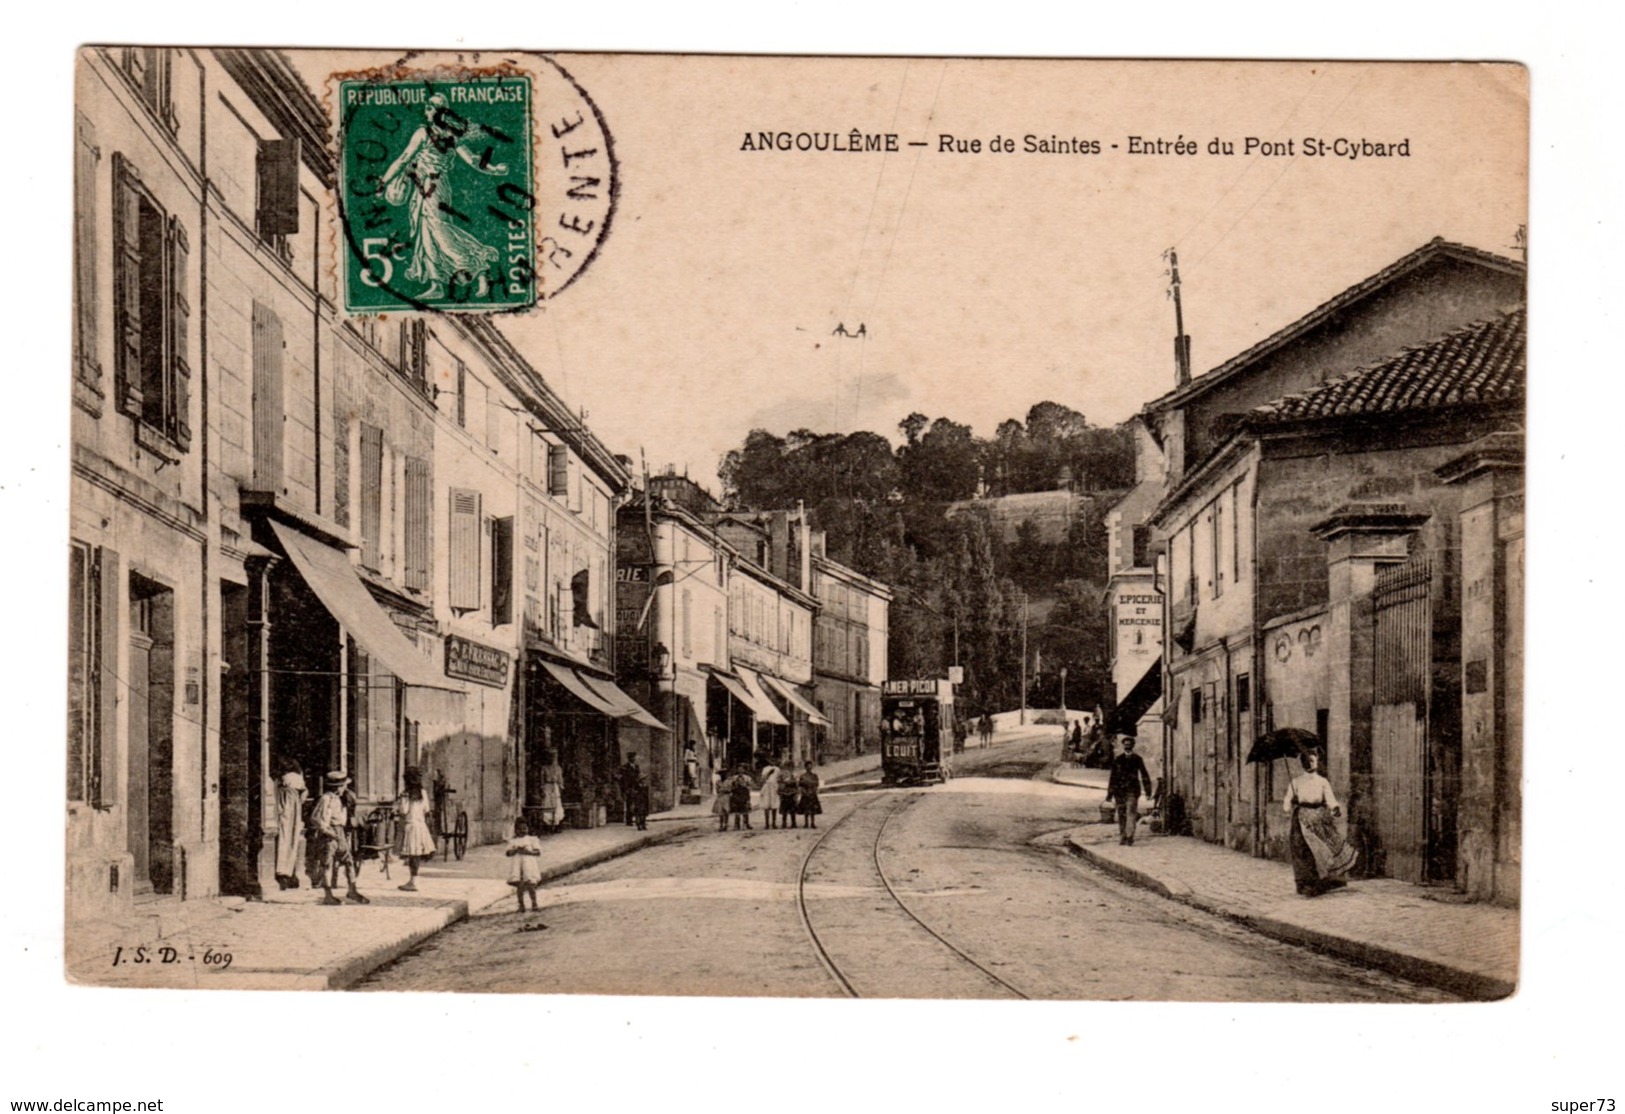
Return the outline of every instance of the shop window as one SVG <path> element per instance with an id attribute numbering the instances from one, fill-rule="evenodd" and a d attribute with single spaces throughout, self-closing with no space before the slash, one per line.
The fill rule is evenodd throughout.
<path id="1" fill-rule="evenodd" d="M 114 205 L 116 334 L 115 392 L 119 409 L 137 419 L 138 436 L 146 447 L 162 452 L 166 446 L 184 453 L 190 449 L 189 398 L 191 371 L 187 355 L 190 309 L 186 291 L 189 251 L 187 235 L 179 222 L 163 210 L 129 161 L 115 154 Z M 164 444 L 156 445 L 142 433 L 158 435 Z"/>

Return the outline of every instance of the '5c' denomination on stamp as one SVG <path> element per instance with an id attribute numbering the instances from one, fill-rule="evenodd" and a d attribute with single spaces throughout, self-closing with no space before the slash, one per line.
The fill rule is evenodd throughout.
<path id="1" fill-rule="evenodd" d="M 489 67 L 385 70 L 337 77 L 339 196 L 338 214 L 345 310 L 355 314 L 400 311 L 520 312 L 561 291 L 584 270 L 607 232 L 614 199 L 614 164 L 608 132 L 586 93 L 552 62 L 534 57 L 534 70 L 507 59 Z"/>

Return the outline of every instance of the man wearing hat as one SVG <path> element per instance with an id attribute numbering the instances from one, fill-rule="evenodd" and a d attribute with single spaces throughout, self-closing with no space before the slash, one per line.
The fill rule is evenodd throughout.
<path id="1" fill-rule="evenodd" d="M 1139 818 L 1139 804 L 1142 788 L 1147 796 L 1153 792 L 1151 779 L 1142 757 L 1135 753 L 1136 736 L 1124 735 L 1121 740 L 1122 752 L 1111 761 L 1106 801 L 1116 801 L 1121 845 L 1132 845 Z"/>
<path id="2" fill-rule="evenodd" d="M 342 770 L 328 771 L 324 781 L 324 790 L 315 805 L 311 818 L 313 837 L 320 843 L 321 883 L 326 893 L 322 905 L 339 905 L 343 903 L 332 893 L 338 867 L 343 866 L 348 884 L 347 899 L 356 904 L 370 904 L 369 900 L 358 891 L 356 884 L 356 864 L 350 849 L 348 834 L 349 809 L 342 797 L 351 780 Z"/>

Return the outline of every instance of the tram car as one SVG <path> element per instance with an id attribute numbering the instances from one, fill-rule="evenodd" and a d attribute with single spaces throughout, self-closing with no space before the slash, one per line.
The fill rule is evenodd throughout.
<path id="1" fill-rule="evenodd" d="M 883 684 L 881 702 L 882 780 L 885 785 L 928 784 L 947 780 L 951 775 L 950 762 L 953 746 L 954 704 L 952 683 L 945 679 L 886 680 Z"/>

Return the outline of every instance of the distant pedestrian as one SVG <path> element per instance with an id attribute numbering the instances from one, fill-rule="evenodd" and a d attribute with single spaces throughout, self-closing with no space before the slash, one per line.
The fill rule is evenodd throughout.
<path id="1" fill-rule="evenodd" d="M 714 778 L 712 815 L 717 818 L 719 831 L 727 831 L 730 812 L 729 793 L 725 787 L 727 781 Z"/>
<path id="2" fill-rule="evenodd" d="M 697 743 L 691 739 L 685 746 L 683 757 L 683 768 L 684 788 L 693 791 L 697 791 L 699 787 L 699 761 L 697 751 Z"/>
<path id="3" fill-rule="evenodd" d="M 1121 845 L 1132 846 L 1139 818 L 1139 804 L 1142 788 L 1146 796 L 1153 792 L 1152 782 L 1142 757 L 1134 752 L 1137 740 L 1134 736 L 1126 735 L 1122 737 L 1122 752 L 1112 761 L 1106 800 L 1116 803 Z"/>
<path id="4" fill-rule="evenodd" d="M 1290 849 L 1296 890 L 1302 896 L 1313 897 L 1346 885 L 1346 874 L 1354 865 L 1358 853 L 1346 841 L 1336 820 L 1343 813 L 1329 782 L 1319 771 L 1319 754 L 1311 750 L 1301 754 L 1303 773 L 1292 779 L 1283 798 L 1283 808 L 1291 818 Z"/>
<path id="5" fill-rule="evenodd" d="M 318 798 L 311 817 L 312 834 L 319 848 L 321 884 L 325 890 L 324 905 L 339 905 L 343 902 L 334 896 L 333 888 L 336 883 L 338 870 L 342 867 L 347 879 L 346 899 L 357 904 L 371 904 L 358 890 L 356 882 L 357 866 L 349 841 L 349 811 L 344 798 L 350 779 L 343 771 L 331 771 L 326 775 L 324 791 Z"/>
<path id="6" fill-rule="evenodd" d="M 537 892 L 542 876 L 541 858 L 543 850 L 540 840 L 529 832 L 528 824 L 522 817 L 515 820 L 513 828 L 513 836 L 506 845 L 505 855 L 509 858 L 508 883 L 515 888 L 519 913 L 525 912 L 525 899 L 528 894 L 532 911 L 539 911 Z"/>
<path id="7" fill-rule="evenodd" d="M 408 767 L 403 774 L 404 791 L 396 802 L 395 808 L 398 824 L 396 841 L 398 855 L 408 866 L 410 878 L 398 889 L 409 892 L 417 891 L 415 881 L 422 863 L 432 858 L 435 852 L 435 841 L 426 820 L 430 802 L 418 767 Z"/>
<path id="8" fill-rule="evenodd" d="M 540 816 L 544 830 L 556 833 L 562 825 L 564 817 L 563 800 L 563 772 L 555 752 L 549 750 L 542 753 L 541 758 L 542 762 L 540 792 Z"/>
<path id="9" fill-rule="evenodd" d="M 819 793 L 821 782 L 819 775 L 814 771 L 814 763 L 810 760 L 805 763 L 804 771 L 799 778 L 800 799 L 798 809 L 800 813 L 806 820 L 807 827 L 816 829 L 816 818 L 822 811 Z"/>
<path id="10" fill-rule="evenodd" d="M 979 731 L 981 738 L 982 746 L 986 747 L 990 745 L 994 729 L 993 721 L 990 715 L 984 712 L 979 721 Z"/>
<path id="11" fill-rule="evenodd" d="M 779 809 L 779 787 L 781 783 L 781 771 L 778 766 L 771 763 L 762 769 L 760 779 L 760 798 L 764 813 L 764 826 L 770 830 L 778 827 Z"/>
<path id="12" fill-rule="evenodd" d="M 640 830 L 646 830 L 649 799 L 647 777 L 639 767 L 636 752 L 629 754 L 620 772 L 620 785 L 626 825 L 635 827 Z"/>
<path id="13" fill-rule="evenodd" d="M 296 871 L 303 849 L 303 806 L 308 793 L 302 768 L 297 759 L 289 758 L 283 764 L 283 772 L 277 784 L 275 797 L 277 821 L 274 874 L 280 890 L 295 889 L 299 887 Z"/>
<path id="14" fill-rule="evenodd" d="M 777 787 L 779 815 L 784 826 L 794 830 L 797 826 L 796 819 L 799 808 L 801 791 L 798 777 L 793 770 L 780 771 Z"/>
<path id="15" fill-rule="evenodd" d="M 729 803 L 729 811 L 733 819 L 733 830 L 748 829 L 752 827 L 750 814 L 752 806 L 752 795 L 753 791 L 752 778 L 745 768 L 741 766 L 727 783 Z"/>

